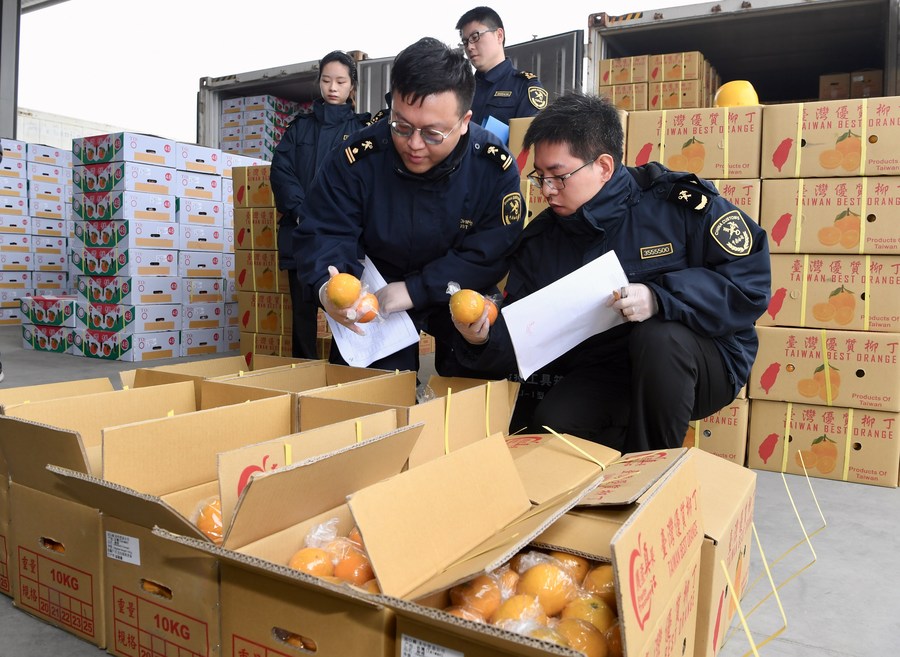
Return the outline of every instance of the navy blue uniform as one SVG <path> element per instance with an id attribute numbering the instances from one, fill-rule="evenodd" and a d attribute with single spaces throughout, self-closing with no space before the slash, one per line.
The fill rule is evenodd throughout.
<path id="1" fill-rule="evenodd" d="M 299 274 L 313 300 L 328 277 L 328 265 L 360 277 L 363 268 L 360 259 L 367 255 L 387 282 L 405 281 L 413 306 L 409 313 L 417 327 L 447 345 L 452 335 L 446 286 L 453 280 L 464 288 L 486 290 L 497 284 L 508 271 L 508 256 L 521 231 L 523 206 L 516 163 L 492 133 L 470 123 L 453 152 L 441 163 L 422 175 L 409 173 L 394 147 L 389 122 L 381 121 L 356 134 L 348 146 L 329 155 L 301 211 L 300 222 L 294 233 L 294 248 Z M 372 367 L 418 369 L 418 345 L 413 345 L 414 357 L 406 354 L 389 363 L 378 361 Z"/>
<path id="2" fill-rule="evenodd" d="M 510 303 L 540 289 L 611 250 L 616 252 L 630 283 L 645 283 L 657 297 L 659 313 L 645 322 L 627 323 L 589 338 L 536 373 L 530 381 L 531 393 L 542 384 L 547 396 L 530 404 L 537 407 L 538 425 L 549 416 L 539 408 L 555 393 L 556 412 L 562 411 L 561 397 L 553 389 L 564 385 L 571 404 L 564 410 L 583 425 L 573 428 L 558 424 L 552 428 L 623 447 L 628 451 L 680 445 L 690 419 L 702 419 L 732 401 L 747 379 L 759 345 L 753 323 L 767 309 L 771 278 L 768 246 L 764 229 L 719 195 L 713 185 L 691 174 L 672 172 L 653 162 L 631 173 L 621 165 L 600 192 L 571 217 L 558 217 L 548 208 L 527 226 L 511 262 L 505 303 Z M 457 337 L 457 350 L 463 364 L 503 377 L 518 371 L 514 354 L 502 312 L 484 345 L 474 346 Z M 641 335 L 641 353 L 635 352 L 635 339 Z M 595 298 L 606 296 L 611 290 L 597 290 Z"/>
<path id="3" fill-rule="evenodd" d="M 279 269 L 291 270 L 290 287 L 293 320 L 292 337 L 292 356 L 316 359 L 317 315 L 317 304 L 304 300 L 296 274 L 292 242 L 292 234 L 308 190 L 318 170 L 328 153 L 369 122 L 370 115 L 355 113 L 351 104 L 331 105 L 318 98 L 313 104 L 312 112 L 299 115 L 292 121 L 275 150 L 270 172 L 270 178 L 277 209 L 280 214 L 278 234 Z"/>
<path id="4" fill-rule="evenodd" d="M 512 61 L 508 58 L 486 73 L 475 72 L 476 88 L 472 106 L 472 121 L 480 126 L 489 115 L 508 125 L 511 118 L 532 117 L 547 106 L 548 94 L 534 74 L 513 68 Z"/>

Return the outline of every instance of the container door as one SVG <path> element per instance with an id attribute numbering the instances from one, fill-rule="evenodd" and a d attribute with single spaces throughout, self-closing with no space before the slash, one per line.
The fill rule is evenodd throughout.
<path id="1" fill-rule="evenodd" d="M 582 91 L 584 47 L 584 30 L 573 31 L 505 47 L 506 55 L 510 58 L 517 69 L 536 73 L 544 87 L 548 92 L 550 101 L 569 91 Z"/>
<path id="2" fill-rule="evenodd" d="M 384 96 L 390 91 L 390 74 L 393 63 L 395 57 L 372 59 L 359 61 L 357 65 L 359 82 L 356 107 L 358 112 L 368 112 L 374 115 L 380 110 L 388 107 Z"/>

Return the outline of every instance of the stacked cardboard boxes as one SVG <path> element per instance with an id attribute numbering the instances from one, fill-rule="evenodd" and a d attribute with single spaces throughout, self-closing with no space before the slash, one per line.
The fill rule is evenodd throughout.
<path id="1" fill-rule="evenodd" d="M 221 104 L 221 117 L 220 140 L 223 150 L 270 161 L 275 149 L 288 125 L 297 113 L 303 109 L 299 103 L 272 95 L 259 95 L 255 96 L 237 97 L 223 100 Z"/>
<path id="2" fill-rule="evenodd" d="M 900 138 L 895 117 L 900 116 L 900 97 L 767 106 L 764 110 L 763 141 L 763 187 L 760 222 L 767 229 L 772 257 L 772 301 L 758 323 L 760 347 L 749 385 L 751 404 L 748 465 L 762 469 L 802 473 L 804 464 L 810 475 L 885 486 L 897 486 L 900 466 L 900 441 L 894 430 L 900 410 L 900 371 L 895 352 L 900 339 L 900 308 L 896 272 L 900 264 L 900 244 L 894 214 L 900 195 L 900 168 L 894 152 Z"/>
<path id="3" fill-rule="evenodd" d="M 598 78 L 600 82 L 598 93 L 611 99 L 618 108 L 627 111 L 710 107 L 719 79 L 713 67 L 699 51 L 689 51 L 662 54 L 649 54 L 600 60 Z"/>

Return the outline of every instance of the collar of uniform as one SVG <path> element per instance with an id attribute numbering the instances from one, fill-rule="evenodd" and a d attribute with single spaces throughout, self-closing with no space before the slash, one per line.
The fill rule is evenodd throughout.
<path id="1" fill-rule="evenodd" d="M 398 174 L 404 177 L 424 181 L 436 181 L 452 173 L 459 165 L 465 154 L 469 144 L 470 138 L 470 133 L 468 132 L 461 136 L 457 145 L 451 153 L 446 158 L 431 169 L 421 174 L 416 174 L 408 171 L 399 155 L 394 147 L 395 169 Z"/>
<path id="2" fill-rule="evenodd" d="M 320 123 L 325 124 L 331 124 L 343 122 L 354 114 L 353 106 L 348 102 L 337 105 L 333 105 L 326 102 L 320 98 L 313 102 L 313 112 Z"/>
<path id="3" fill-rule="evenodd" d="M 572 219 L 590 228 L 590 232 L 601 230 L 609 230 L 623 222 L 628 214 L 630 206 L 637 202 L 640 190 L 631 175 L 624 166 L 619 165 L 611 177 L 595 196 L 583 205 L 576 213 L 572 215 Z"/>
<path id="4" fill-rule="evenodd" d="M 507 58 L 485 73 L 478 72 L 474 73 L 476 78 L 482 78 L 488 82 L 494 83 L 511 74 L 514 69 L 511 59 Z"/>

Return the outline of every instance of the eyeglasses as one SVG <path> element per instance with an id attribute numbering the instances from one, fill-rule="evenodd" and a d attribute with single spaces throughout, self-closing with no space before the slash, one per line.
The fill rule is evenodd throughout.
<path id="1" fill-rule="evenodd" d="M 590 160 L 569 173 L 558 176 L 540 176 L 534 171 L 527 175 L 527 178 L 534 187 L 541 191 L 545 183 L 550 190 L 560 191 L 565 189 L 567 180 L 576 173 L 594 162 L 594 160 Z"/>
<path id="2" fill-rule="evenodd" d="M 432 128 L 416 128 L 409 123 L 392 120 L 389 125 L 393 133 L 401 137 L 407 138 L 411 138 L 415 132 L 419 132 L 423 141 L 428 145 L 435 146 L 442 144 L 445 139 L 455 130 L 459 127 L 459 123 L 450 130 L 446 134 Z"/>
<path id="3" fill-rule="evenodd" d="M 479 32 L 479 31 L 474 32 L 467 37 L 463 37 L 459 45 L 463 48 L 478 43 L 481 37 L 486 34 L 496 32 L 498 28 L 491 29 L 487 29 Z"/>

